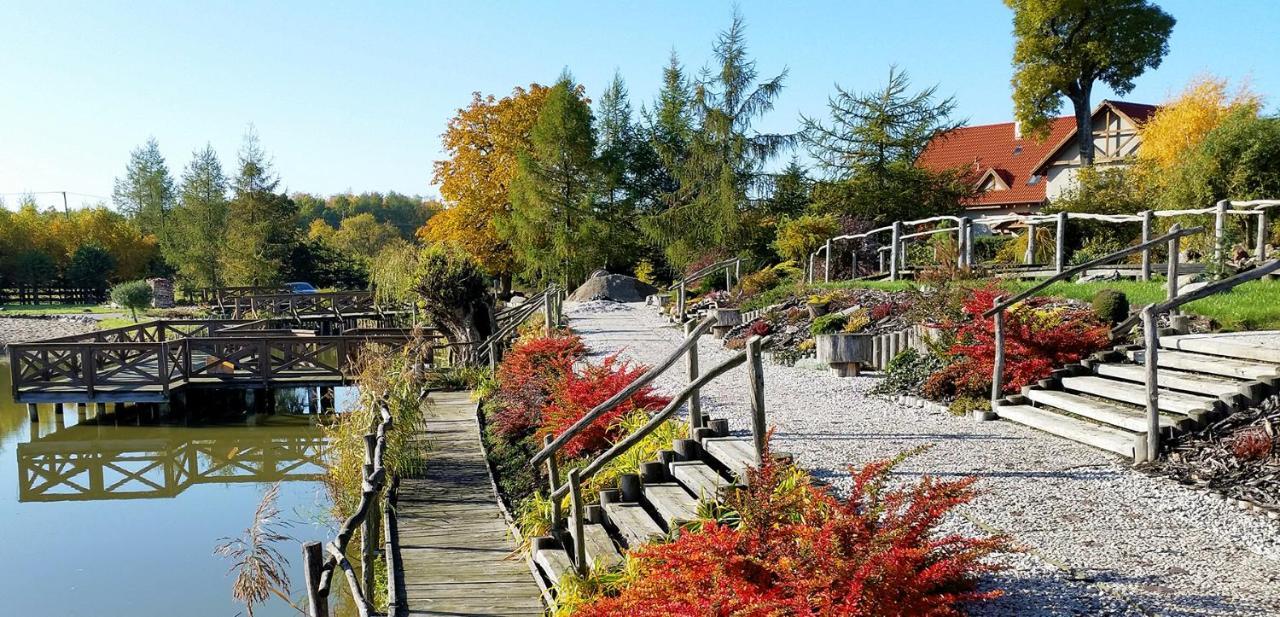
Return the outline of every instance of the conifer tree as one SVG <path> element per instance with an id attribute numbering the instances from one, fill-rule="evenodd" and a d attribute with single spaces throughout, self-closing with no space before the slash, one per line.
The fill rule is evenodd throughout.
<path id="1" fill-rule="evenodd" d="M 172 213 L 169 231 L 161 247 L 165 259 L 174 266 L 185 283 L 194 287 L 213 288 L 222 286 L 224 281 L 219 267 L 223 237 L 221 231 L 226 229 L 228 212 L 228 183 L 216 153 L 209 143 L 204 148 L 194 151 L 192 159 L 183 173 L 177 206 Z"/>
<path id="2" fill-rule="evenodd" d="M 259 142 L 256 132 L 250 127 L 239 155 L 239 173 L 232 182 L 233 196 L 230 200 L 223 253 L 220 260 L 227 284 L 266 286 L 279 284 L 289 257 L 298 241 L 298 232 L 296 228 L 297 207 L 287 195 L 275 192 L 280 182 Z"/>
<path id="3" fill-rule="evenodd" d="M 114 179 L 113 200 L 118 210 L 130 217 L 144 233 L 163 236 L 166 219 L 175 202 L 174 183 L 156 139 L 152 136 L 142 145 L 131 152 L 124 177 Z"/>

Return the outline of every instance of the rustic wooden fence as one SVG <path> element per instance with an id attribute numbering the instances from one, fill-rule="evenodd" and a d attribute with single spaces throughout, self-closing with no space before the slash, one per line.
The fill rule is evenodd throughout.
<path id="1" fill-rule="evenodd" d="M 687 291 L 688 287 L 696 282 L 723 270 L 726 280 L 726 289 L 732 289 L 735 281 L 740 280 L 742 258 L 730 258 L 704 267 L 684 277 L 673 282 L 677 286 L 676 299 L 676 320 L 685 320 Z"/>
<path id="2" fill-rule="evenodd" d="M 99 304 L 106 301 L 106 291 L 86 288 L 39 286 L 16 286 L 12 287 L 0 287 L 0 304 L 31 305 L 66 304 L 80 305 L 91 304 Z"/>

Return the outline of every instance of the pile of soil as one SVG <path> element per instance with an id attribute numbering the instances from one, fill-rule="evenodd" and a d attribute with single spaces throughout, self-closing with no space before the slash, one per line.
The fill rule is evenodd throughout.
<path id="1" fill-rule="evenodd" d="M 656 288 L 633 277 L 599 271 L 589 279 L 568 296 L 567 300 L 577 302 L 587 302 L 595 300 L 608 300 L 616 302 L 643 302 L 648 296 L 659 292 Z"/>

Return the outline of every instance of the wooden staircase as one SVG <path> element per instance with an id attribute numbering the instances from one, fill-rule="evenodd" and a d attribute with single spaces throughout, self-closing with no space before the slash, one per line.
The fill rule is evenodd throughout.
<path id="1" fill-rule="evenodd" d="M 995 412 L 1002 418 L 1140 461 L 1146 459 L 1147 422 L 1143 346 L 1134 344 L 1095 354 L 1082 362 L 1053 372 L 1052 376 L 997 402 Z M 1160 352 L 1156 356 L 1158 367 L 1160 426 L 1166 436 L 1194 429 L 1227 412 L 1251 406 L 1277 390 L 1280 380 L 1280 332 L 1253 332 L 1230 334 L 1179 335 L 1168 333 L 1159 337 Z"/>
<path id="2" fill-rule="evenodd" d="M 702 501 L 721 501 L 727 492 L 746 483 L 746 470 L 755 464 L 752 438 L 729 436 L 727 422 L 707 418 L 691 439 L 675 440 L 671 449 L 661 452 L 658 460 L 642 464 L 640 473 L 621 476 L 618 486 L 599 492 L 599 503 L 585 508 L 583 541 L 588 562 L 593 569 L 613 567 L 621 563 L 624 552 L 653 541 L 669 538 L 682 524 L 696 519 Z M 533 558 L 548 586 L 552 587 L 574 571 L 572 558 L 574 521 L 570 519 L 565 533 L 535 539 L 532 544 Z"/>

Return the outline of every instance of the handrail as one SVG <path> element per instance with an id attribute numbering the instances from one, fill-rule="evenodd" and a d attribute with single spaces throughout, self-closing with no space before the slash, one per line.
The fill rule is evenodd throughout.
<path id="1" fill-rule="evenodd" d="M 1004 300 L 982 313 L 983 318 L 988 318 L 1012 305 L 1022 301 L 1054 283 L 1071 277 L 1081 272 L 1097 266 L 1112 262 L 1134 253 L 1166 243 L 1171 240 L 1198 233 L 1204 230 L 1203 226 L 1177 230 L 1170 233 L 1067 269 L 1044 280 L 1022 292 Z"/>
<path id="2" fill-rule="evenodd" d="M 699 338 L 716 323 L 716 317 L 708 315 L 677 348 L 662 361 L 652 367 L 643 375 L 611 397 L 585 414 L 576 422 L 564 431 L 531 458 L 530 464 L 535 466 L 545 461 L 574 437 L 602 415 L 632 396 L 642 388 L 650 383 L 668 369 L 693 346 L 697 344 Z"/>
<path id="3" fill-rule="evenodd" d="M 687 276 L 677 281 L 687 285 L 708 276 L 722 268 L 726 268 L 741 262 L 741 258 L 736 257 L 715 263 L 701 269 L 693 274 Z"/>
<path id="4" fill-rule="evenodd" d="M 1274 259 L 1249 270 L 1238 273 L 1228 278 L 1217 281 L 1195 290 L 1178 296 L 1173 299 L 1153 306 L 1153 311 L 1157 313 L 1163 313 L 1177 308 L 1183 305 L 1232 288 L 1240 284 L 1263 277 L 1280 269 L 1280 260 Z"/>
<path id="5" fill-rule="evenodd" d="M 718 377 L 747 361 L 747 351 L 744 349 L 705 372 L 686 386 L 660 411 L 651 417 L 647 423 L 623 439 L 616 443 L 586 466 L 579 470 L 579 479 L 584 480 L 591 477 L 611 461 L 624 453 L 661 425 L 704 386 Z M 560 486 L 551 493 L 550 499 L 559 500 L 569 493 L 570 487 L 567 483 Z M 537 465 L 536 460 L 531 463 Z"/>

